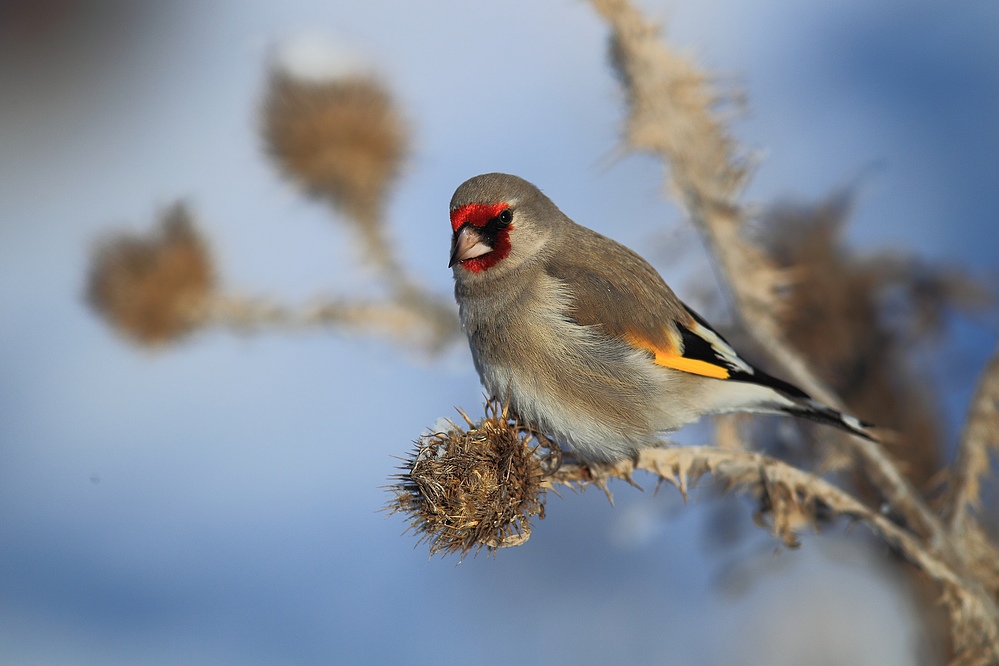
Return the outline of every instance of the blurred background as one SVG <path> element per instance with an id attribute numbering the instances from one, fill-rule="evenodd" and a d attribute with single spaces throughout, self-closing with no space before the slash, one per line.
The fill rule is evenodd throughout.
<path id="1" fill-rule="evenodd" d="M 383 76 L 413 136 L 412 154 L 389 198 L 390 241 L 423 286 L 446 297 L 449 291 L 447 202 L 456 185 L 485 170 L 514 172 L 536 183 L 574 219 L 643 252 L 682 295 L 714 317 L 724 317 L 711 268 L 680 214 L 663 196 L 661 168 L 651 158 L 619 156 L 622 98 L 606 62 L 606 28 L 585 3 L 319 2 L 0 0 L 0 661 L 6 664 L 188 664 L 461 663 L 891 664 L 934 663 L 938 643 L 924 628 L 913 591 L 883 546 L 838 526 L 791 552 L 751 525 L 749 504 L 702 490 L 685 506 L 676 491 L 615 487 L 615 508 L 597 491 L 552 497 L 528 544 L 490 556 L 433 558 L 404 531 L 405 519 L 380 513 L 391 474 L 423 429 L 460 406 L 477 416 L 482 392 L 463 342 L 430 359 L 380 338 L 322 330 L 244 335 L 209 330 L 159 349 L 137 347 L 110 328 L 85 305 L 85 281 L 93 248 L 109 232 L 145 230 L 176 199 L 186 200 L 214 256 L 222 288 L 296 304 L 320 295 L 369 293 L 372 277 L 348 231 L 324 205 L 306 197 L 273 167 L 259 130 L 270 61 L 284 44 L 332 44 Z M 750 101 L 732 129 L 763 160 L 746 198 L 756 202 L 815 201 L 848 187 L 855 197 L 846 240 L 862 254 L 892 249 L 994 281 L 999 264 L 999 5 L 984 0 L 954 4 L 857 0 L 833 3 L 641 2 L 651 15 L 668 23 L 668 36 Z M 946 441 L 953 446 L 979 371 L 995 345 L 996 318 L 955 318 L 919 380 L 937 388 Z M 710 431 L 693 427 L 679 439 L 703 443 Z"/>

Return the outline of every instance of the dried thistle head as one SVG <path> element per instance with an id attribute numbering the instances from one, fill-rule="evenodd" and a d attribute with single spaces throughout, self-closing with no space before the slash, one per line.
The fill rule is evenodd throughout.
<path id="1" fill-rule="evenodd" d="M 429 545 L 431 554 L 467 553 L 484 547 L 492 551 L 526 542 L 530 535 L 532 516 L 544 517 L 544 480 L 558 456 L 557 447 L 519 424 L 496 403 L 488 403 L 485 419 L 475 425 L 467 419 L 469 430 L 455 427 L 425 436 L 417 441 L 417 448 L 406 461 L 397 483 L 389 489 L 396 494 L 387 507 L 390 512 L 403 512 L 409 515 L 411 528 Z"/>
<path id="2" fill-rule="evenodd" d="M 276 68 L 272 73 L 263 108 L 263 135 L 270 153 L 284 171 L 310 194 L 327 198 L 359 224 L 372 225 L 379 222 L 386 195 L 395 178 L 408 151 L 408 133 L 388 91 L 370 75 L 353 75 L 331 80 L 319 81 L 300 78 Z"/>
<path id="3" fill-rule="evenodd" d="M 210 254 L 194 226 L 189 212 L 183 204 L 176 204 L 163 213 L 156 228 L 147 235 L 119 234 L 106 239 L 94 253 L 86 287 L 86 299 L 91 306 L 116 329 L 139 343 L 159 344 L 177 339 L 197 327 L 202 320 L 205 302 L 215 287 L 215 275 Z"/>

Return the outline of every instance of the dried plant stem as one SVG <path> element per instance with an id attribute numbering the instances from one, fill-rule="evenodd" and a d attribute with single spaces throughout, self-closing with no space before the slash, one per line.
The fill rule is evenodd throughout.
<path id="1" fill-rule="evenodd" d="M 300 308 L 293 308 L 261 298 L 243 298 L 230 295 L 218 295 L 207 303 L 203 315 L 203 323 L 233 329 L 243 333 L 267 328 L 292 329 L 312 329 L 323 325 L 358 332 L 372 332 L 388 336 L 410 347 L 436 352 L 457 338 L 460 332 L 455 314 L 442 303 L 435 303 L 432 310 L 410 301 L 369 301 L 338 299 L 319 300 Z"/>
<path id="2" fill-rule="evenodd" d="M 400 292 L 412 289 L 412 283 L 385 236 L 384 230 L 386 225 L 384 219 L 379 216 L 368 216 L 368 219 L 358 220 L 351 226 L 356 230 L 359 241 L 358 247 L 363 254 L 362 259 L 372 264 L 377 271 L 379 278 L 384 279 L 394 291 Z M 333 216 L 341 214 L 334 205 Z"/>
<path id="3" fill-rule="evenodd" d="M 780 301 L 775 291 L 787 279 L 760 248 L 743 239 L 741 224 L 746 214 L 737 200 L 751 170 L 734 156 L 734 143 L 713 113 L 721 99 L 707 82 L 708 75 L 672 50 L 659 38 L 658 27 L 644 18 L 627 0 L 591 0 L 613 29 L 613 57 L 624 84 L 630 107 L 624 136 L 630 148 L 658 155 L 670 168 L 670 185 L 718 261 L 721 277 L 732 296 L 738 315 L 751 335 L 771 357 L 795 382 L 817 399 L 842 410 L 841 400 L 812 372 L 805 360 L 783 341 L 778 317 Z M 862 463 L 861 467 L 897 513 L 922 533 L 937 537 L 943 532 L 941 523 L 880 445 L 855 437 L 838 438 Z"/>
<path id="4" fill-rule="evenodd" d="M 458 331 L 454 305 L 451 299 L 445 299 L 423 288 L 418 281 L 409 274 L 399 260 L 392 246 L 385 237 L 386 222 L 380 215 L 374 213 L 364 219 L 358 218 L 352 226 L 357 231 L 358 246 L 363 254 L 363 259 L 371 263 L 377 272 L 378 278 L 384 281 L 393 295 L 396 302 L 409 309 L 422 314 L 427 319 L 432 328 L 442 328 L 441 333 L 450 336 Z"/>
<path id="5" fill-rule="evenodd" d="M 302 311 L 241 301 L 220 304 L 215 309 L 216 319 L 222 323 L 236 321 L 243 329 L 264 323 L 303 326 L 327 323 L 387 331 L 410 342 L 408 331 L 424 332 L 420 344 L 436 350 L 458 331 L 453 305 L 421 287 L 406 270 L 394 249 L 385 219 L 388 193 L 399 175 L 410 146 L 410 133 L 388 89 L 373 75 L 357 73 L 322 81 L 300 78 L 279 64 L 272 73 L 262 113 L 264 139 L 277 166 L 305 191 L 329 204 L 338 218 L 353 231 L 361 259 L 374 267 L 377 279 L 389 289 L 389 303 L 331 302 Z"/>
<path id="6" fill-rule="evenodd" d="M 989 454 L 999 452 L 999 347 L 981 375 L 973 398 L 969 414 L 960 439 L 958 453 L 952 472 L 946 512 L 949 528 L 952 532 L 961 529 L 967 521 L 969 508 L 978 506 L 980 499 L 980 478 L 990 470 Z"/>
<path id="7" fill-rule="evenodd" d="M 949 609 L 958 654 L 953 664 L 996 663 L 999 659 L 999 611 L 994 600 L 983 586 L 957 572 L 948 561 L 926 546 L 920 537 L 867 506 L 855 497 L 818 476 L 757 452 L 709 447 L 670 447 L 642 450 L 635 461 L 626 461 L 600 468 L 598 474 L 586 467 L 565 463 L 549 480 L 550 487 L 565 485 L 578 488 L 593 484 L 607 491 L 607 478 L 619 478 L 631 483 L 635 470 L 646 471 L 675 486 L 686 497 L 688 491 L 704 474 L 710 474 L 731 488 L 747 492 L 759 501 L 771 519 L 770 531 L 789 544 L 796 543 L 795 530 L 806 523 L 814 524 L 817 516 L 838 515 L 863 523 L 904 556 L 913 565 L 938 584 L 943 592 L 941 600 Z"/>

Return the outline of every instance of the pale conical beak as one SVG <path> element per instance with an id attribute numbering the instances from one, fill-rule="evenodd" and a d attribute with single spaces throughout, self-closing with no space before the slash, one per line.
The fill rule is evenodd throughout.
<path id="1" fill-rule="evenodd" d="M 452 267 L 457 263 L 481 256 L 493 251 L 493 248 L 483 240 L 478 231 L 473 227 L 467 224 L 455 233 L 452 239 L 452 248 L 448 268 Z"/>

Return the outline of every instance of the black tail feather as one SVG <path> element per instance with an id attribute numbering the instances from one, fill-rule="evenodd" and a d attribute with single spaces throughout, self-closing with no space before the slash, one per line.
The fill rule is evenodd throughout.
<path id="1" fill-rule="evenodd" d="M 784 413 L 816 422 L 832 426 L 873 442 L 880 441 L 866 430 L 875 426 L 816 402 L 811 399 L 806 399 L 793 406 L 783 406 L 779 409 Z"/>
<path id="2" fill-rule="evenodd" d="M 832 426 L 873 442 L 881 441 L 866 430 L 876 426 L 835 410 L 817 401 L 795 385 L 775 377 L 743 362 L 742 367 L 736 367 L 720 358 L 710 342 L 681 327 L 681 332 L 684 336 L 684 355 L 693 358 L 700 358 L 716 364 L 720 363 L 728 369 L 729 374 L 726 381 L 741 382 L 766 387 L 774 391 L 787 401 L 775 404 L 776 411 L 816 422 Z M 687 310 L 696 321 L 706 328 L 712 330 L 709 324 L 688 306 Z M 722 341 L 727 345 L 723 338 L 715 332 Z"/>

